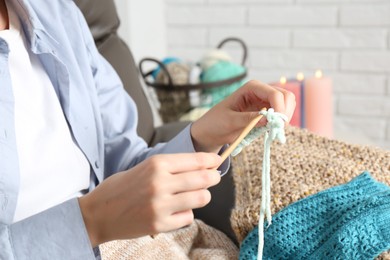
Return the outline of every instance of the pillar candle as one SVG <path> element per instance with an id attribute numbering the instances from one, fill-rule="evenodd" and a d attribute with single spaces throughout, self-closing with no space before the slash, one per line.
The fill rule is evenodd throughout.
<path id="1" fill-rule="evenodd" d="M 332 85 L 332 81 L 330 78 L 321 76 L 323 72 L 317 71 L 315 77 L 308 78 L 305 82 L 304 98 L 305 116 L 305 120 L 306 128 L 310 131 L 323 136 L 331 138 L 333 137 L 333 116 Z"/>
<path id="2" fill-rule="evenodd" d="M 296 103 L 296 107 L 294 112 L 290 121 L 290 125 L 296 126 L 297 127 L 301 127 L 301 82 L 300 82 L 296 80 L 288 80 L 284 77 L 281 77 L 280 82 L 276 83 L 271 83 L 271 85 L 280 87 L 285 89 L 291 92 L 295 95 Z"/>

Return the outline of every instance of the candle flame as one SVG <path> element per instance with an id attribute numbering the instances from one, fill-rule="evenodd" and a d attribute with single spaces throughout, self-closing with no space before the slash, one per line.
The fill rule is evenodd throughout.
<path id="1" fill-rule="evenodd" d="M 304 74 L 301 72 L 299 72 L 296 77 L 297 77 L 298 82 L 299 81 L 303 81 L 304 79 Z"/>
<path id="2" fill-rule="evenodd" d="M 318 78 L 322 78 L 323 74 L 321 70 L 317 70 L 315 73 L 315 77 Z"/>
<path id="3" fill-rule="evenodd" d="M 284 76 L 283 75 L 280 79 L 280 83 L 283 85 L 285 85 L 287 82 L 287 78 Z"/>

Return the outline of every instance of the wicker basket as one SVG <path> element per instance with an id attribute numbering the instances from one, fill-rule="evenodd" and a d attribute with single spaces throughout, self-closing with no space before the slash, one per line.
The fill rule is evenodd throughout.
<path id="1" fill-rule="evenodd" d="M 234 83 L 244 79 L 247 74 L 247 69 L 243 73 L 234 77 L 223 80 L 211 82 L 194 84 L 177 84 L 168 70 L 166 65 L 160 61 L 152 58 L 144 58 L 139 63 L 139 70 L 146 85 L 155 89 L 158 98 L 161 105 L 159 111 L 163 121 L 165 123 L 176 121 L 183 115 L 193 108 L 190 101 L 190 91 L 201 90 L 215 88 L 223 88 L 223 87 Z M 144 72 L 143 65 L 147 62 L 155 63 L 160 67 L 162 72 L 166 75 L 166 82 L 162 83 L 154 81 L 152 75 L 154 70 Z M 228 42 L 239 42 L 243 49 L 243 54 L 241 64 L 244 67 L 247 57 L 247 46 L 241 39 L 237 38 L 229 37 L 220 42 L 217 47 L 218 49 L 223 47 Z"/>

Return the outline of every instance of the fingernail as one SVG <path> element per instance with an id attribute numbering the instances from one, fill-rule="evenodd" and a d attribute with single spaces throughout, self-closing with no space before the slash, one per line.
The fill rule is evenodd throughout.
<path id="1" fill-rule="evenodd" d="M 221 175 L 223 173 L 219 170 L 216 171 Z"/>

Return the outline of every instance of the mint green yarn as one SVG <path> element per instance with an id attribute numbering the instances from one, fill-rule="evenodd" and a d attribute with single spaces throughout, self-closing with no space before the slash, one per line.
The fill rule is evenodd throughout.
<path id="1" fill-rule="evenodd" d="M 268 111 L 261 110 L 259 113 L 265 116 L 267 120 L 267 124 L 263 127 L 255 128 L 251 130 L 248 134 L 232 153 L 233 156 L 237 155 L 245 146 L 250 144 L 251 142 L 262 134 L 265 134 L 264 143 L 264 150 L 262 170 L 262 192 L 260 212 L 259 221 L 258 226 L 263 227 L 264 223 L 264 218 L 266 215 L 268 225 L 271 225 L 272 220 L 270 203 L 271 205 L 270 193 L 271 182 L 270 175 L 270 151 L 271 143 L 276 139 L 285 144 L 286 139 L 284 130 L 285 122 L 289 118 L 285 115 L 274 111 L 271 107 Z M 262 228 L 258 230 L 258 258 L 262 259 L 264 240 L 264 231 Z"/>
<path id="2" fill-rule="evenodd" d="M 219 61 L 214 64 L 203 72 L 201 76 L 201 81 L 205 83 L 209 82 L 213 82 L 228 79 L 242 74 L 246 71 L 244 67 L 235 63 L 227 61 Z M 223 100 L 228 96 L 241 87 L 247 80 L 241 80 L 234 83 L 228 85 L 224 85 L 220 87 L 216 87 L 202 90 L 202 94 L 203 98 L 202 102 L 202 106 L 208 107 L 212 107 L 217 104 Z"/>
<path id="3" fill-rule="evenodd" d="M 286 115 L 274 111 L 271 107 L 268 111 L 260 111 L 259 114 L 263 114 L 267 120 L 267 125 L 263 127 L 256 127 L 252 129 L 249 133 L 236 148 L 232 151 L 232 156 L 235 156 L 241 152 L 244 147 L 248 145 L 257 138 L 263 134 L 268 132 L 272 141 L 278 139 L 281 143 L 285 143 L 286 139 L 284 130 L 285 122 L 287 119 Z"/>

